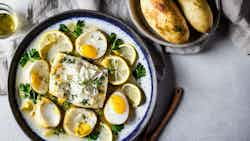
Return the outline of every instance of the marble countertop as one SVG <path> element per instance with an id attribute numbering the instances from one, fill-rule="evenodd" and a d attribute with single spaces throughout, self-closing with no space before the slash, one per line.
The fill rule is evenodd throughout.
<path id="1" fill-rule="evenodd" d="M 170 55 L 166 57 L 172 65 L 169 69 L 173 69 L 176 85 L 181 86 L 185 89 L 185 93 L 179 108 L 160 136 L 160 141 L 218 141 L 246 141 L 250 140 L 250 124 L 249 120 L 250 116 L 250 100 L 249 95 L 250 89 L 249 85 L 250 81 L 250 57 L 245 55 L 241 50 L 234 46 L 225 33 L 221 32 L 212 37 L 207 45 L 207 50 L 199 54 L 195 55 L 179 56 L 181 55 Z M 0 103 L 1 110 L 0 115 L 0 139 L 6 141 L 24 141 L 29 140 L 22 131 L 15 121 L 9 106 L 7 96 L 0 96 Z M 14 4 L 14 0 L 10 0 L 14 8 L 16 8 L 21 14 L 23 9 L 22 8 L 26 6 L 26 2 L 19 2 Z"/>

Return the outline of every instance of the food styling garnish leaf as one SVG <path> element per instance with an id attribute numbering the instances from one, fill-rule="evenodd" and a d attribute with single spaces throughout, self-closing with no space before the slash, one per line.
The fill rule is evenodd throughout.
<path id="1" fill-rule="evenodd" d="M 101 132 L 95 131 L 93 132 L 89 135 L 87 136 L 88 140 L 89 141 L 93 140 L 97 140 L 100 133 Z"/>
<path id="2" fill-rule="evenodd" d="M 83 33 L 82 29 L 85 25 L 85 22 L 82 20 L 78 20 L 74 29 L 74 31 L 70 31 L 70 29 L 64 24 L 60 24 L 59 27 L 59 31 L 63 32 L 74 40 L 78 37 Z"/>
<path id="3" fill-rule="evenodd" d="M 111 50 L 116 50 L 120 49 L 119 46 L 124 43 L 123 42 L 121 39 L 117 39 L 117 35 L 115 33 L 111 33 L 108 39 L 109 43 L 111 46 Z"/>
<path id="4" fill-rule="evenodd" d="M 22 56 L 19 62 L 19 63 L 23 68 L 29 60 L 29 56 L 28 53 L 25 52 Z"/>
<path id="5" fill-rule="evenodd" d="M 113 132 L 115 135 L 119 135 L 118 134 L 124 127 L 124 125 L 122 124 L 120 125 L 111 125 L 112 134 Z"/>
<path id="6" fill-rule="evenodd" d="M 24 53 L 21 58 L 19 62 L 19 64 L 23 67 L 26 65 L 29 60 L 37 60 L 41 59 L 41 58 L 37 50 L 33 48 L 34 49 L 29 50 L 29 51 Z"/>
<path id="7" fill-rule="evenodd" d="M 146 70 L 144 66 L 140 63 L 138 63 L 134 71 L 133 72 L 134 77 L 137 79 L 139 79 L 145 76 L 146 76 Z"/>
<path id="8" fill-rule="evenodd" d="M 19 90 L 20 92 L 22 97 L 24 98 L 28 98 L 32 100 L 34 104 L 35 103 L 36 105 L 36 102 L 40 96 L 39 95 L 39 94 L 34 91 L 31 87 L 30 84 L 26 83 L 26 84 L 21 83 L 19 86 Z"/>
<path id="9" fill-rule="evenodd" d="M 37 60 L 41 59 L 41 58 L 37 50 L 33 48 L 34 49 L 32 49 L 28 52 L 29 58 L 31 58 L 33 60 Z"/>

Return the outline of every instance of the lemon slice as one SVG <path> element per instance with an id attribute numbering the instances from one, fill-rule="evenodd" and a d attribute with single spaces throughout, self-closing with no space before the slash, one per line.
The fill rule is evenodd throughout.
<path id="1" fill-rule="evenodd" d="M 38 60 L 36 61 L 32 64 L 32 65 L 30 69 L 30 83 L 32 88 L 38 93 L 43 94 L 47 93 L 49 86 L 48 84 L 49 80 L 49 66 L 47 62 L 43 60 Z"/>
<path id="2" fill-rule="evenodd" d="M 100 123 L 99 135 L 97 141 L 112 141 L 113 135 L 112 137 L 112 132 L 110 128 L 107 124 L 103 123 Z"/>
<path id="3" fill-rule="evenodd" d="M 61 114 L 59 109 L 56 104 L 53 103 L 53 102 L 46 98 L 42 98 L 37 104 L 35 114 L 35 119 L 38 124 L 40 124 L 41 127 L 47 128 L 52 127 L 56 127 L 60 122 L 61 118 Z"/>
<path id="4" fill-rule="evenodd" d="M 133 107 L 138 107 L 140 104 L 142 100 L 142 96 L 141 91 L 137 86 L 131 83 L 127 83 L 123 85 L 121 89 L 122 92 L 126 95 Z"/>
<path id="5" fill-rule="evenodd" d="M 133 45 L 129 44 L 124 44 L 120 45 L 118 50 L 113 50 L 114 54 L 115 54 L 124 58 L 129 64 L 130 65 L 132 66 L 136 60 L 137 54 L 135 48 L 134 49 Z"/>
<path id="6" fill-rule="evenodd" d="M 128 80 L 129 77 L 131 72 L 129 67 L 125 60 L 122 58 L 118 56 L 112 56 L 114 55 L 106 57 L 102 60 L 101 65 L 109 70 L 109 82 L 114 85 L 120 85 L 124 83 Z"/>
<path id="7" fill-rule="evenodd" d="M 41 36 L 40 40 L 39 45 L 39 46 L 38 50 L 40 55 L 42 59 L 46 59 L 51 62 L 56 54 L 60 52 L 65 52 L 67 53 L 72 52 L 73 48 L 73 45 L 69 37 L 62 32 L 57 30 L 54 30 L 46 32 Z"/>

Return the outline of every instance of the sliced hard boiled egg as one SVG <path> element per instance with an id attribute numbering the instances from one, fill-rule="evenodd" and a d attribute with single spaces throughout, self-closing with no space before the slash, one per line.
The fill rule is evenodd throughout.
<path id="1" fill-rule="evenodd" d="M 104 108 L 104 116 L 105 118 L 109 123 L 117 125 L 122 124 L 128 119 L 129 111 L 129 105 L 127 100 L 124 94 L 120 92 L 116 91 L 110 96 Z"/>
<path id="2" fill-rule="evenodd" d="M 37 104 L 36 106 L 35 117 L 36 122 L 41 126 L 45 128 L 54 127 L 58 126 L 60 122 L 61 118 L 61 114 L 59 109 L 56 104 L 53 103 L 53 102 L 46 98 L 42 98 Z"/>
<path id="3" fill-rule="evenodd" d="M 31 66 L 30 71 L 29 75 L 30 73 L 30 82 L 31 86 L 37 93 L 44 94 L 48 91 L 49 83 L 48 84 L 49 80 L 49 66 L 47 62 L 43 60 L 39 60 L 35 61 Z"/>
<path id="4" fill-rule="evenodd" d="M 40 55 L 42 59 L 46 59 L 50 62 L 52 62 L 53 59 L 56 54 L 60 52 L 65 52 L 67 53 L 72 52 L 73 48 L 73 45 L 69 37 L 62 32 L 61 32 L 57 30 L 53 30 L 51 31 L 45 32 L 42 36 L 39 43 L 39 47 L 38 50 Z"/>
<path id="5" fill-rule="evenodd" d="M 82 108 L 78 108 L 72 107 L 66 111 L 63 126 L 65 131 L 70 135 L 81 137 L 84 137 L 90 134 L 93 130 L 97 122 L 97 118 L 96 114 L 92 111 L 87 109 Z"/>
<path id="6" fill-rule="evenodd" d="M 97 30 L 93 31 L 91 31 L 83 34 L 78 37 L 75 42 L 76 50 L 81 56 L 90 59 L 97 59 L 103 56 L 104 56 L 105 53 L 107 49 L 107 40 L 105 36 L 101 31 Z"/>

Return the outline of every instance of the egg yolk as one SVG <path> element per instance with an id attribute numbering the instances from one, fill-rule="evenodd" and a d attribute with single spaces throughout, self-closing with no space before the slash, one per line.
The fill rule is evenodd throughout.
<path id="1" fill-rule="evenodd" d="M 92 59 L 97 57 L 97 50 L 94 46 L 87 44 L 85 44 L 81 46 L 80 49 L 80 53 L 83 57 L 90 58 Z"/>
<path id="2" fill-rule="evenodd" d="M 22 105 L 21 110 L 26 111 L 31 111 L 33 108 L 33 103 L 31 101 L 27 101 Z"/>
<path id="3" fill-rule="evenodd" d="M 88 123 L 82 122 L 81 121 L 77 127 L 76 126 L 74 130 L 76 135 L 77 135 L 81 137 L 82 137 L 86 136 L 91 133 L 91 127 Z"/>
<path id="4" fill-rule="evenodd" d="M 40 77 L 38 74 L 39 73 L 32 73 L 31 76 L 31 83 L 32 83 L 34 88 L 37 89 L 39 89 L 41 85 L 42 81 L 41 75 Z"/>
<path id="5" fill-rule="evenodd" d="M 111 102 L 110 100 L 111 105 L 115 112 L 119 114 L 123 114 L 126 110 L 126 103 L 123 97 L 118 95 L 112 95 L 111 98 Z"/>

